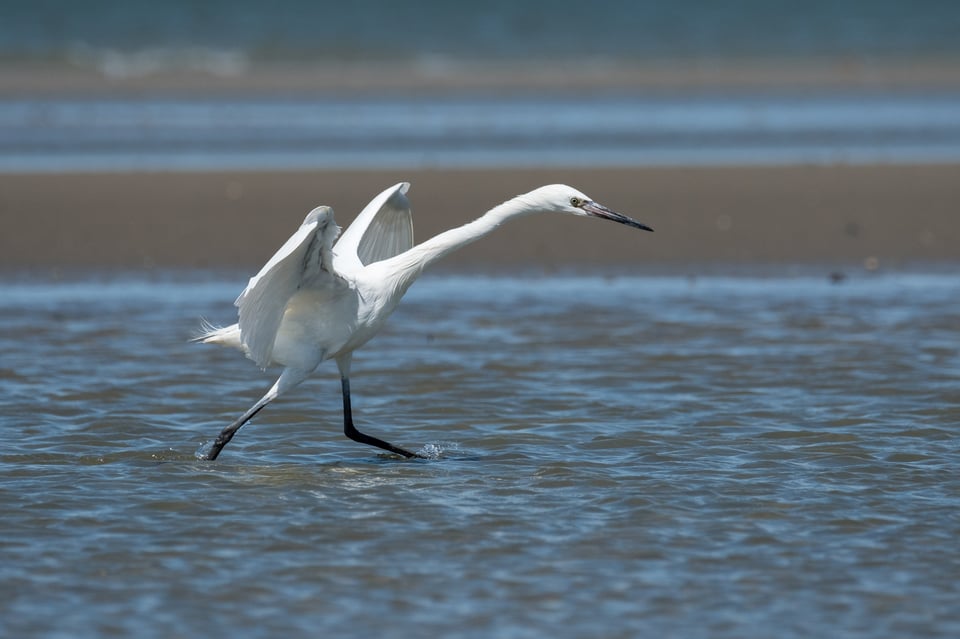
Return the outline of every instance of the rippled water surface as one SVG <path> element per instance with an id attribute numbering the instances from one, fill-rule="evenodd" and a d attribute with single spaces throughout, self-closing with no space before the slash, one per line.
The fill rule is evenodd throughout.
<path id="1" fill-rule="evenodd" d="M 197 461 L 196 451 L 264 392 L 274 378 L 230 351 L 185 343 L 201 316 L 226 323 L 242 279 L 182 273 L 50 283 L 34 280 L 0 281 L 0 455 L 1 563 L 0 632 L 3 636 L 90 637 L 285 636 L 638 637 L 960 636 L 960 278 L 942 273 L 858 276 L 833 285 L 824 277 L 706 278 L 659 277 L 499 278 L 432 276 L 416 284 L 383 333 L 357 355 L 353 373 L 354 408 L 360 428 L 434 457 L 408 462 L 349 441 L 341 433 L 339 384 L 333 364 L 261 413 L 213 463 Z"/>

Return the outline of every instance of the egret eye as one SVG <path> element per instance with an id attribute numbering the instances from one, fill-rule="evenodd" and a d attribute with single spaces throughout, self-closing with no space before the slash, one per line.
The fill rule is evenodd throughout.
<path id="1" fill-rule="evenodd" d="M 572 197 L 570 200 L 570 204 L 574 207 L 578 208 L 582 206 L 584 202 L 581 198 L 577 197 Z"/>

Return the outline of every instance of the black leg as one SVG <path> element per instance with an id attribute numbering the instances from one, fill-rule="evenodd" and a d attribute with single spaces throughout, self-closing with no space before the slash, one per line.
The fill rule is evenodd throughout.
<path id="1" fill-rule="evenodd" d="M 422 456 L 393 445 L 387 442 L 365 434 L 356 429 L 353 423 L 350 396 L 349 378 L 345 377 L 341 377 L 343 401 L 344 427 L 344 434 L 349 438 L 357 442 L 377 447 L 408 458 L 423 458 Z"/>
<path id="2" fill-rule="evenodd" d="M 221 431 L 209 451 L 202 459 L 215 460 L 225 445 L 230 442 L 237 431 L 268 404 L 284 392 L 298 385 L 308 376 L 311 370 L 307 370 L 288 367 L 284 369 L 277 381 L 260 400 L 255 403 L 250 409 L 239 418 Z"/>
<path id="3" fill-rule="evenodd" d="M 223 448 L 233 437 L 240 428 L 257 414 L 257 413 L 270 402 L 261 400 L 243 415 L 221 431 L 212 445 L 210 451 L 201 459 L 208 460 L 215 460 L 218 456 Z"/>

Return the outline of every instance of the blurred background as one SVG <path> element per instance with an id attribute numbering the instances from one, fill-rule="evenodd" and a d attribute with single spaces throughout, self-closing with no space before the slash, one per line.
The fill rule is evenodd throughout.
<path id="1" fill-rule="evenodd" d="M 264 255 L 249 238 L 282 239 L 305 211 L 322 202 L 333 206 L 347 223 L 371 196 L 392 182 L 410 179 L 420 237 L 471 218 L 504 199 L 545 182 L 565 181 L 668 232 L 641 246 L 596 235 L 577 247 L 579 232 L 561 222 L 546 240 L 526 221 L 492 244 L 452 257 L 447 266 L 527 261 L 556 267 L 571 259 L 623 264 L 778 261 L 941 261 L 957 257 L 958 235 L 952 224 L 960 141 L 960 5 L 949 1 L 813 2 L 495 2 L 479 4 L 364 2 L 87 2 L 45 1 L 5 4 L 0 29 L 0 255 L 4 268 L 255 265 Z"/>
<path id="2" fill-rule="evenodd" d="M 307 209 L 327 202 L 346 223 L 375 192 L 400 179 L 411 180 L 420 237 L 471 218 L 504 199 L 545 182 L 565 181 L 670 233 L 642 248 L 593 235 L 585 250 L 570 243 L 579 234 L 563 224 L 548 241 L 537 239 L 530 224 L 521 223 L 500 244 L 454 256 L 448 266 L 507 260 L 559 265 L 564 260 L 628 263 L 782 261 L 940 261 L 955 258 L 959 237 L 951 225 L 960 141 L 960 4 L 947 1 L 676 2 L 572 1 L 493 2 L 480 4 L 362 2 L 88 2 L 44 1 L 5 4 L 0 29 L 0 158 L 3 267 L 76 265 L 112 267 L 246 265 L 252 236 L 280 240 Z"/>

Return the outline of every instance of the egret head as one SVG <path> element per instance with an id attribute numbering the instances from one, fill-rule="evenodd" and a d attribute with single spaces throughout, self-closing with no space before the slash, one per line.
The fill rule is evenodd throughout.
<path id="1" fill-rule="evenodd" d="M 585 217 L 594 217 L 614 221 L 635 228 L 648 231 L 654 230 L 650 227 L 616 212 L 596 202 L 583 193 L 569 186 L 560 184 L 555 184 L 542 187 L 528 193 L 524 198 L 530 206 L 538 210 L 563 212 Z"/>

